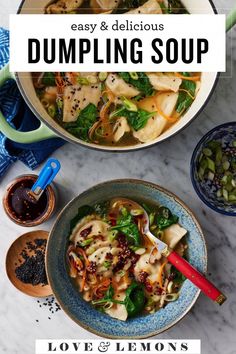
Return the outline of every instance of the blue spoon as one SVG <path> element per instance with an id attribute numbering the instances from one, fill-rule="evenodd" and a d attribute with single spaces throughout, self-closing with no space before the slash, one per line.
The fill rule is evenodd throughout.
<path id="1" fill-rule="evenodd" d="M 27 193 L 28 195 L 36 201 L 38 201 L 44 191 L 49 184 L 51 184 L 61 167 L 60 162 L 56 159 L 50 158 L 46 163 L 40 173 L 37 180 L 31 189 Z"/>

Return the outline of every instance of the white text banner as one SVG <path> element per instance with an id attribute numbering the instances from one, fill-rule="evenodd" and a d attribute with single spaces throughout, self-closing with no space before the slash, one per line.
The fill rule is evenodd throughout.
<path id="1" fill-rule="evenodd" d="M 174 71 L 183 72 L 187 71 L 198 72 L 225 72 L 225 15 L 98 15 L 10 15 L 10 70 L 26 72 L 35 71 L 41 72 L 60 71 L 97 71 L 125 71 L 132 72 L 152 71 L 169 72 Z"/>

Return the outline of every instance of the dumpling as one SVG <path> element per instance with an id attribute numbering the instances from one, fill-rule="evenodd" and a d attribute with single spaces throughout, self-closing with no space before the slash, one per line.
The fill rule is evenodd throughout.
<path id="1" fill-rule="evenodd" d="M 106 14 L 110 14 L 115 9 L 119 6 L 120 0 L 90 0 L 90 5 L 94 12 L 94 13 L 99 14 L 99 13 Z"/>
<path id="2" fill-rule="evenodd" d="M 148 279 L 152 282 L 157 281 L 157 276 L 159 272 L 161 265 L 160 261 L 158 261 L 153 264 L 150 263 L 150 253 L 146 253 L 142 255 L 136 263 L 135 267 L 134 268 L 134 274 L 137 281 L 139 281 L 139 277 L 140 273 L 144 272 L 148 273 L 149 276 L 146 278 Z"/>
<path id="3" fill-rule="evenodd" d="M 119 117 L 116 121 L 114 128 L 114 141 L 117 142 L 122 138 L 125 133 L 130 132 L 130 128 L 125 117 Z"/>
<path id="4" fill-rule="evenodd" d="M 128 84 L 121 78 L 116 74 L 111 74 L 113 73 L 109 74 L 106 80 L 106 86 L 117 96 L 123 96 L 131 98 L 132 97 L 136 96 L 140 93 L 136 88 L 129 84 Z"/>
<path id="5" fill-rule="evenodd" d="M 126 321 L 128 317 L 128 313 L 126 309 L 126 306 L 122 304 L 113 304 L 113 306 L 111 308 L 105 309 L 105 312 L 112 317 L 122 321 Z M 125 291 L 123 292 L 118 292 L 120 293 L 116 295 L 115 294 L 114 299 L 121 301 L 123 301 L 124 300 L 126 296 Z"/>
<path id="6" fill-rule="evenodd" d="M 106 260 L 106 257 L 107 253 L 110 253 L 110 247 L 104 247 L 97 249 L 95 252 L 90 255 L 89 256 L 88 258 L 90 262 L 95 262 L 97 267 L 96 269 L 96 273 L 98 274 L 103 272 L 106 271 L 106 270 L 103 265 Z"/>
<path id="7" fill-rule="evenodd" d="M 107 233 L 107 231 L 110 226 L 106 223 L 100 220 L 93 220 L 86 223 L 81 226 L 77 227 L 76 228 L 73 232 L 70 240 L 74 242 L 75 246 L 78 243 L 82 242 L 86 239 L 93 238 L 91 237 L 98 236 L 105 236 Z"/>
<path id="8" fill-rule="evenodd" d="M 51 5 L 50 5 L 46 8 L 46 12 L 48 13 L 55 14 L 67 13 L 75 10 L 81 6 L 84 0 L 60 0 L 55 3 Z"/>
<path id="9" fill-rule="evenodd" d="M 97 106 L 101 98 L 101 91 L 99 85 L 92 84 L 94 85 L 80 85 L 66 86 L 64 93 L 64 97 L 63 102 L 64 100 L 63 115 L 63 122 L 72 122 L 76 121 L 81 110 L 83 110 L 87 105 L 91 103 Z"/>
<path id="10" fill-rule="evenodd" d="M 128 11 L 127 13 L 130 14 L 162 14 L 162 11 L 160 6 L 157 0 L 150 0 L 145 3 L 145 4 L 141 6 L 136 9 Z"/>
<path id="11" fill-rule="evenodd" d="M 187 230 L 182 227 L 178 224 L 174 224 L 164 230 L 164 234 L 163 241 L 168 244 L 170 248 L 174 249 L 181 239 L 187 234 Z"/>
<path id="12" fill-rule="evenodd" d="M 145 127 L 137 131 L 133 131 L 133 136 L 143 143 L 148 142 L 153 140 L 157 138 L 163 131 L 167 125 L 167 121 L 164 117 L 157 113 L 157 114 L 149 119 Z M 178 93 L 164 93 L 150 99 L 143 100 L 141 104 L 141 108 L 145 109 L 150 112 L 155 111 L 155 104 L 153 108 L 153 98 L 157 103 L 161 109 L 164 114 L 170 117 L 176 105 L 178 98 Z"/>
<path id="13" fill-rule="evenodd" d="M 115 9 L 117 7 L 118 7 L 120 0 L 96 0 L 97 3 L 102 9 L 107 11 Z"/>
<path id="14" fill-rule="evenodd" d="M 173 74 L 163 73 L 147 73 L 147 75 L 149 79 L 150 82 L 154 88 L 155 89 L 159 91 L 172 91 L 177 92 L 182 82 L 182 79 L 178 78 L 173 76 Z"/>

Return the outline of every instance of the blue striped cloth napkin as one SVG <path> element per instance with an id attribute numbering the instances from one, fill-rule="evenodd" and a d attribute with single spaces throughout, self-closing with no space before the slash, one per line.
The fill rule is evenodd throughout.
<path id="1" fill-rule="evenodd" d="M 22 144 L 16 143 L 7 139 L 0 131 L 0 177 L 2 177 L 13 162 L 20 160 L 31 169 L 35 168 L 45 160 L 51 153 L 64 144 L 63 140 L 59 138 L 45 140 L 44 143 Z M 8 122 L 18 130 L 23 131 L 30 131 L 36 129 L 39 125 L 39 121 L 33 114 L 28 107 L 21 96 L 16 84 L 14 80 L 8 80 L 0 89 L 0 109 Z M 0 69 L 4 67 L 9 61 L 9 31 L 0 27 Z"/>

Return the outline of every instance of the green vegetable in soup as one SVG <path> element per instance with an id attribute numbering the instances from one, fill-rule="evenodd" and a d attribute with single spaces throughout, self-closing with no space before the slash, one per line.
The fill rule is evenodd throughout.
<path id="1" fill-rule="evenodd" d="M 107 217 L 107 214 L 109 209 L 110 203 L 109 201 L 105 201 L 105 202 L 96 203 L 94 206 L 95 212 L 104 219 L 108 218 Z"/>
<path id="2" fill-rule="evenodd" d="M 146 1 L 147 0 L 121 0 L 121 1 L 119 5 L 118 12 L 127 12 L 128 10 L 137 8 L 143 5 Z"/>
<path id="3" fill-rule="evenodd" d="M 114 239 L 116 239 L 116 238 L 118 235 L 118 230 L 110 230 L 108 233 L 108 237 L 111 243 Z"/>
<path id="4" fill-rule="evenodd" d="M 103 298 L 101 299 L 92 301 L 92 304 L 95 305 L 102 305 L 107 303 L 108 302 L 114 302 L 113 298 L 114 294 L 114 288 L 110 285 Z"/>
<path id="5" fill-rule="evenodd" d="M 157 225 L 159 229 L 159 230 L 163 230 L 168 227 L 172 225 L 177 223 L 179 219 L 178 216 L 172 214 L 170 210 L 168 208 L 164 207 L 160 207 L 156 218 Z"/>
<path id="6" fill-rule="evenodd" d="M 95 305 L 103 305 L 110 302 L 113 303 L 120 304 L 124 304 L 124 301 L 121 301 L 113 299 L 114 295 L 114 289 L 111 284 L 102 299 L 92 301 L 92 304 Z"/>
<path id="7" fill-rule="evenodd" d="M 140 130 L 140 129 L 144 128 L 147 123 L 148 120 L 156 114 L 156 112 L 149 112 L 145 110 L 141 109 L 139 109 L 136 111 L 131 111 L 126 108 L 123 106 L 112 113 L 111 118 L 116 117 L 126 117 L 130 126 L 136 131 Z"/>
<path id="8" fill-rule="evenodd" d="M 45 72 L 42 79 L 42 83 L 43 85 L 48 87 L 49 86 L 56 86 L 55 75 L 55 73 L 53 72 Z"/>
<path id="9" fill-rule="evenodd" d="M 186 277 L 179 271 L 174 267 L 172 267 L 173 269 L 172 276 L 173 274 L 173 279 L 174 283 L 181 284 L 186 280 Z"/>
<path id="10" fill-rule="evenodd" d="M 122 95 L 121 99 L 124 106 L 127 110 L 132 112 L 136 112 L 138 111 L 138 107 L 130 100 L 123 96 Z"/>
<path id="11" fill-rule="evenodd" d="M 87 239 L 80 243 L 79 244 L 80 247 L 86 247 L 91 244 L 94 240 L 93 238 L 89 238 L 91 239 Z"/>
<path id="12" fill-rule="evenodd" d="M 162 10 L 163 15 L 164 14 L 168 14 L 169 13 L 168 8 L 168 6 L 167 8 L 163 2 L 160 2 L 159 4 Z"/>
<path id="13" fill-rule="evenodd" d="M 89 85 L 90 84 L 89 80 L 85 77 L 78 77 L 77 82 L 79 83 L 77 84 L 84 85 Z"/>
<path id="14" fill-rule="evenodd" d="M 114 295 L 114 288 L 110 285 L 106 293 L 104 298 L 112 298 Z"/>
<path id="15" fill-rule="evenodd" d="M 99 75 L 99 80 L 103 82 L 104 81 L 105 81 L 108 75 L 108 73 L 106 72 L 100 72 Z"/>
<path id="16" fill-rule="evenodd" d="M 193 102 L 195 96 L 196 88 L 196 82 L 187 80 L 183 80 L 183 81 L 180 87 L 180 90 L 176 107 L 176 110 L 177 112 L 182 114 L 184 112 L 190 107 Z M 190 74 L 186 72 L 183 72 L 182 75 L 183 75 L 189 78 Z M 183 90 L 185 91 L 181 91 L 181 89 Z"/>
<path id="17" fill-rule="evenodd" d="M 168 6 L 167 13 L 170 14 L 189 14 L 189 13 L 183 5 L 180 0 L 168 0 Z"/>
<path id="18" fill-rule="evenodd" d="M 236 200 L 236 159 L 233 152 L 232 152 L 219 141 L 212 140 L 208 142 L 201 152 L 198 161 L 198 178 L 202 181 L 207 180 L 214 184 L 216 188 L 216 197 L 227 202 L 235 204 Z M 235 149 L 233 142 L 232 141 L 230 149 Z"/>
<path id="19" fill-rule="evenodd" d="M 108 303 L 112 303 L 125 305 L 128 315 L 128 317 L 133 317 L 141 313 L 144 308 L 146 299 L 145 296 L 143 285 L 137 283 L 137 282 L 133 281 L 131 285 L 126 289 L 126 296 L 124 300 L 125 301 L 121 301 L 113 299 L 114 295 L 114 288 L 110 285 L 106 293 L 105 294 L 104 298 L 97 300 L 92 301 L 93 306 L 94 305 L 104 305 Z"/>
<path id="20" fill-rule="evenodd" d="M 130 75 L 132 79 L 137 80 L 139 79 L 138 73 L 136 72 L 129 72 L 129 76 Z"/>
<path id="21" fill-rule="evenodd" d="M 144 97 L 145 96 L 149 96 L 153 95 L 154 91 L 154 90 L 151 84 L 147 75 L 143 72 L 137 73 L 138 79 L 137 78 L 133 79 L 129 72 L 118 72 L 119 76 L 127 83 L 132 85 L 138 89 Z"/>
<path id="22" fill-rule="evenodd" d="M 112 263 L 111 261 L 104 261 L 103 266 L 107 269 L 109 269 L 111 267 Z"/>
<path id="23" fill-rule="evenodd" d="M 65 127 L 66 128 L 68 132 L 81 139 L 85 141 L 89 141 L 89 139 L 88 134 L 91 127 L 93 126 L 97 119 L 98 112 L 97 111 L 97 107 L 93 104 L 91 103 L 85 107 L 80 113 L 76 122 L 66 124 Z"/>
<path id="24" fill-rule="evenodd" d="M 63 115 L 63 99 L 60 97 L 59 96 L 56 100 L 57 111 L 57 115 L 56 118 L 60 121 L 62 121 Z"/>
<path id="25" fill-rule="evenodd" d="M 57 109 L 55 105 L 51 104 L 48 108 L 48 112 L 51 117 L 54 118 L 55 117 L 57 113 Z"/>
<path id="26" fill-rule="evenodd" d="M 129 114 L 128 115 L 125 111 L 125 116 L 127 117 L 129 125 L 136 131 L 137 131 L 145 127 L 149 119 L 155 115 L 157 113 L 155 112 L 149 112 L 145 110 L 139 108 L 137 112 L 129 112 Z"/>
<path id="27" fill-rule="evenodd" d="M 138 282 L 133 281 L 131 285 L 127 288 L 126 292 L 126 296 L 124 302 L 128 313 L 128 317 L 133 317 L 141 313 L 144 308 L 145 304 L 145 295 L 143 285 L 136 283 Z"/>
<path id="28" fill-rule="evenodd" d="M 72 231 L 73 229 L 77 224 L 80 220 L 86 216 L 90 215 L 94 213 L 94 208 L 88 205 L 84 205 L 78 209 L 77 215 L 71 220 L 70 225 L 70 230 Z"/>
<path id="29" fill-rule="evenodd" d="M 153 211 L 152 210 L 146 203 L 143 203 L 141 204 L 145 211 L 149 214 Z"/>
<path id="30" fill-rule="evenodd" d="M 122 208 L 121 213 L 117 220 L 117 225 L 113 226 L 110 230 L 117 230 L 124 234 L 129 244 L 133 245 L 137 247 L 141 246 L 141 239 L 138 227 L 135 223 L 133 219 L 133 217 L 128 211 L 126 208 Z"/>

